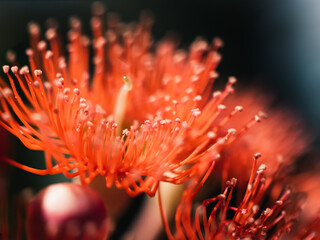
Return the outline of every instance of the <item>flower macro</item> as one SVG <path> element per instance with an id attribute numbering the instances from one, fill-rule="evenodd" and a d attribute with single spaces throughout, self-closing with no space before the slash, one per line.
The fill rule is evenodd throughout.
<path id="1" fill-rule="evenodd" d="M 105 176 L 107 187 L 115 186 L 126 190 L 132 196 L 144 192 L 153 197 L 161 181 L 180 184 L 197 175 L 202 175 L 219 156 L 220 149 L 229 144 L 238 136 L 233 128 L 220 132 L 221 127 L 242 110 L 242 106 L 233 106 L 229 110 L 223 103 L 226 97 L 233 92 L 234 77 L 230 77 L 224 91 L 211 93 L 213 83 L 218 75 L 215 71 L 220 59 L 218 50 L 222 45 L 221 40 L 215 39 L 210 45 L 202 40 L 195 41 L 188 52 L 176 49 L 172 41 L 164 40 L 154 47 L 150 35 L 152 20 L 144 16 L 136 27 L 128 26 L 120 29 L 119 24 L 110 18 L 107 31 L 103 29 L 103 17 L 98 10 L 91 21 L 93 32 L 93 70 L 91 75 L 89 58 L 90 40 L 83 34 L 80 21 L 73 17 L 70 22 L 71 28 L 68 34 L 68 58 L 65 57 L 59 35 L 54 25 L 45 32 L 46 40 L 42 39 L 39 26 L 33 22 L 29 24 L 31 48 L 26 50 L 30 66 L 19 67 L 6 65 L 2 67 L 10 83 L 1 80 L 1 125 L 21 140 L 28 149 L 45 151 L 46 169 L 36 169 L 24 164 L 5 158 L 6 161 L 17 167 L 36 174 L 52 174 L 63 173 L 68 177 L 79 176 L 83 184 L 88 184 L 98 175 Z M 256 115 L 239 129 L 240 135 L 261 119 Z"/>
<path id="2" fill-rule="evenodd" d="M 289 239 L 300 235 L 302 239 L 314 239 L 319 228 L 319 218 L 314 219 L 312 210 L 303 215 L 311 225 L 304 229 L 305 224 L 298 223 L 303 206 L 304 195 L 299 192 L 308 192 L 313 201 L 317 201 L 318 192 L 313 191 L 313 184 L 308 184 L 287 174 L 296 157 L 303 152 L 310 141 L 294 117 L 283 110 L 269 112 L 270 116 L 265 125 L 253 126 L 267 116 L 262 110 L 268 108 L 269 103 L 260 92 L 244 91 L 233 95 L 236 77 L 229 77 L 223 90 L 217 91 L 214 84 L 219 75 L 216 70 L 221 58 L 219 52 L 224 43 L 217 37 L 210 43 L 202 39 L 196 39 L 187 50 L 178 48 L 174 40 L 167 38 L 155 43 L 151 34 L 153 19 L 143 14 L 138 24 L 122 24 L 111 14 L 106 21 L 98 3 L 95 7 L 91 21 L 92 39 L 86 36 L 79 19 L 71 17 L 66 48 L 56 24 L 51 23 L 43 35 L 39 25 L 33 22 L 29 24 L 30 48 L 25 51 L 29 61 L 25 67 L 13 62 L 2 67 L 5 77 L 0 79 L 0 125 L 18 138 L 29 149 L 44 152 L 45 169 L 37 169 L 32 162 L 19 162 L 1 155 L 0 159 L 23 170 L 40 175 L 63 173 L 68 178 L 78 177 L 83 185 L 89 184 L 100 176 L 104 177 L 106 186 L 110 191 L 104 197 L 113 199 L 106 204 L 87 187 L 71 184 L 50 185 L 30 202 L 26 219 L 19 217 L 16 225 L 9 227 L 7 201 L 0 201 L 0 238 L 8 239 L 10 231 L 17 225 L 17 236 L 21 236 L 25 219 L 29 239 L 105 239 L 107 235 L 114 240 L 113 230 L 121 232 L 122 239 L 147 239 L 157 235 L 162 228 L 160 218 L 155 212 L 153 198 L 148 198 L 145 211 L 140 209 L 141 219 L 126 213 L 133 207 L 121 194 L 132 197 L 144 193 L 152 197 L 157 193 L 161 218 L 168 239 Z M 124 234 L 121 221 L 123 217 L 138 220 L 131 226 L 126 222 L 125 230 L 130 230 L 128 235 Z M 223 190 L 221 194 L 211 198 L 203 197 L 201 190 L 219 193 L 221 181 Z M 287 186 L 288 182 L 297 183 L 298 190 Z M 194 208 L 194 203 L 200 199 L 207 199 Z M 21 210 L 12 203 L 15 213 Z M 163 182 L 169 183 L 169 187 L 159 186 Z M 119 188 L 124 190 L 118 195 L 114 194 Z M 171 226 L 170 215 L 176 216 Z M 0 191 L 6 194 L 6 188 L 0 187 Z"/>
<path id="3" fill-rule="evenodd" d="M 258 160 L 262 155 L 257 152 L 254 156 L 252 169 L 245 193 L 241 197 L 240 203 L 236 206 L 232 206 L 234 203 L 234 194 L 236 190 L 237 179 L 233 178 L 227 181 L 225 189 L 222 194 L 205 200 L 196 209 L 194 215 L 192 215 L 192 201 L 202 184 L 196 181 L 189 185 L 180 201 L 175 217 L 176 231 L 174 237 L 169 233 L 172 239 L 284 239 L 291 230 L 300 214 L 303 203 L 303 198 L 298 194 L 294 193 L 290 187 L 282 186 L 279 196 L 273 196 L 269 193 L 272 189 L 276 179 L 273 175 L 267 172 L 267 167 L 264 163 L 257 167 Z M 265 209 L 260 208 L 266 204 L 270 204 Z M 282 169 L 277 170 L 282 172 Z"/>

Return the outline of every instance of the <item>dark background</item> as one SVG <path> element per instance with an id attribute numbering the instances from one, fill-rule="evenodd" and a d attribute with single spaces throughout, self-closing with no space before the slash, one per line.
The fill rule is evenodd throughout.
<path id="1" fill-rule="evenodd" d="M 269 0 L 265 1 L 253 0 L 184 0 L 141 0 L 137 1 L 129 0 L 109 0 L 104 2 L 107 7 L 107 12 L 116 12 L 124 22 L 137 21 L 142 10 L 147 9 L 153 12 L 155 19 L 153 33 L 156 40 L 160 40 L 169 31 L 173 31 L 178 34 L 181 40 L 180 47 L 185 48 L 197 37 L 201 36 L 210 41 L 217 36 L 224 40 L 225 46 L 221 51 L 223 59 L 218 69 L 222 83 L 228 76 L 233 75 L 239 79 L 238 85 L 245 87 L 257 86 L 275 96 L 276 103 L 290 107 L 299 113 L 316 137 L 314 148 L 319 147 L 320 97 L 320 16 L 320 0 Z M 46 19 L 53 17 L 59 21 L 61 31 L 66 36 L 68 28 L 68 18 L 73 15 L 78 16 L 82 21 L 86 34 L 90 36 L 91 1 L 36 1 L 0 1 L 0 65 L 6 64 L 5 56 L 8 49 L 14 50 L 21 65 L 27 64 L 24 51 L 28 46 L 29 42 L 26 28 L 28 21 L 36 21 L 44 28 Z M 12 170 L 10 190 L 14 192 L 31 185 L 37 189 L 51 182 L 59 181 L 63 176 L 50 176 L 46 178 L 26 173 L 21 178 L 22 170 Z M 13 158 L 35 161 L 42 157 L 42 153 L 33 153 L 23 147 L 20 142 L 16 141 L 17 150 L 12 154 Z"/>

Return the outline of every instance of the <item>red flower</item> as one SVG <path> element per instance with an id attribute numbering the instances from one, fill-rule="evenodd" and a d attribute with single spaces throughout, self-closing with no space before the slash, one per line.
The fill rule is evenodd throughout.
<path id="1" fill-rule="evenodd" d="M 257 168 L 257 161 L 261 154 L 256 154 L 254 158 L 253 166 L 245 194 L 241 198 L 240 204 L 236 206 L 232 206 L 234 201 L 233 197 L 233 193 L 237 183 L 237 179 L 233 178 L 226 183 L 226 187 L 223 193 L 215 197 L 205 200 L 196 210 L 194 216 L 192 214 L 192 201 L 205 179 L 200 182 L 193 181 L 186 190 L 183 195 L 177 210 L 175 219 L 176 227 L 176 232 L 174 237 L 168 232 L 170 239 L 243 239 L 247 238 L 258 239 L 279 239 L 288 233 L 300 214 L 302 204 L 302 200 L 300 196 L 292 193 L 291 188 L 284 188 L 280 196 L 274 199 L 269 195 L 273 182 L 277 179 L 272 175 L 266 174 L 266 165 L 262 164 Z M 267 208 L 260 208 L 267 203 Z"/>
<path id="2" fill-rule="evenodd" d="M 29 26 L 32 48 L 27 50 L 31 71 L 26 65 L 20 69 L 16 66 L 10 67 L 6 65 L 2 67 L 10 82 L 10 86 L 1 80 L 1 125 L 20 139 L 25 146 L 33 150 L 44 150 L 47 169 L 35 169 L 8 159 L 6 161 L 24 170 L 39 174 L 50 174 L 63 173 L 68 177 L 80 176 L 82 184 L 88 184 L 98 175 L 105 175 L 107 188 L 114 184 L 119 188 L 124 188 L 131 196 L 144 192 L 151 196 L 155 194 L 160 180 L 177 184 L 182 183 L 205 170 L 206 166 L 217 158 L 221 148 L 236 139 L 236 132 L 232 129 L 218 132 L 228 120 L 243 109 L 237 106 L 228 113 L 223 113 L 226 107 L 222 104 L 227 96 L 234 91 L 232 87 L 236 80 L 231 76 L 224 91 L 211 94 L 212 84 L 217 75 L 214 71 L 220 59 L 217 49 L 223 44 L 216 38 L 211 45 L 199 39 L 191 47 L 189 52 L 177 50 L 171 41 L 162 41 L 153 53 L 150 34 L 151 22 L 149 18 L 143 17 L 136 28 L 128 26 L 121 33 L 118 22 L 109 19 L 107 38 L 103 37 L 102 18 L 100 13 L 91 20 L 93 30 L 94 72 L 90 78 L 89 59 L 89 40 L 82 33 L 80 20 L 71 19 L 71 29 L 69 33 L 68 61 L 64 55 L 57 30 L 54 26 L 48 29 L 45 35 L 50 47 L 42 40 L 39 27 L 32 22 Z M 261 118 L 255 116 L 240 132 L 244 131 Z M 220 121 L 216 120 L 221 116 L 226 116 Z"/>

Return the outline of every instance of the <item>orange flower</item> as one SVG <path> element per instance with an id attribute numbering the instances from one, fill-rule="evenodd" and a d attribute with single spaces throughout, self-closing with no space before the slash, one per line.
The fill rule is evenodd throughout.
<path id="1" fill-rule="evenodd" d="M 234 201 L 233 194 L 237 183 L 237 179 L 233 178 L 226 183 L 226 187 L 223 193 L 215 197 L 206 200 L 196 209 L 194 217 L 191 215 L 192 201 L 208 175 L 200 182 L 193 181 L 185 191 L 182 197 L 176 213 L 175 221 L 176 225 L 176 232 L 174 236 L 167 230 L 170 239 L 243 239 L 247 238 L 258 239 L 279 239 L 289 232 L 291 227 L 299 216 L 302 204 L 300 195 L 293 194 L 291 188 L 284 188 L 280 196 L 274 199 L 268 195 L 274 180 L 273 175 L 266 175 L 266 165 L 262 164 L 257 168 L 257 163 L 260 153 L 254 155 L 254 161 L 246 191 L 237 207 L 232 206 Z M 269 207 L 261 209 L 267 203 Z"/>
<path id="2" fill-rule="evenodd" d="M 79 176 L 83 184 L 88 184 L 98 175 L 105 175 L 107 188 L 114 184 L 119 188 L 124 188 L 131 196 L 144 192 L 151 196 L 155 194 L 160 180 L 180 184 L 195 175 L 201 175 L 210 164 L 217 158 L 221 148 L 234 140 L 237 136 L 233 129 L 220 131 L 224 124 L 243 108 L 236 106 L 230 113 L 224 114 L 225 106 L 221 104 L 233 90 L 232 86 L 236 80 L 231 76 L 224 91 L 211 94 L 212 85 L 217 75 L 214 71 L 220 59 L 217 49 L 223 44 L 216 38 L 210 46 L 201 39 L 192 44 L 189 52 L 177 50 L 172 41 L 163 41 L 153 50 L 150 32 L 152 20 L 144 16 L 136 28 L 128 26 L 122 28 L 113 18 L 109 19 L 106 38 L 102 26 L 104 21 L 100 11 L 96 11 L 96 16 L 91 20 L 93 32 L 94 71 L 90 78 L 89 49 L 90 41 L 83 35 L 80 20 L 71 18 L 71 29 L 69 33 L 68 60 L 64 57 L 63 48 L 55 26 L 50 27 L 45 35 L 50 47 L 45 40 L 41 40 L 40 28 L 34 23 L 30 23 L 31 49 L 27 50 L 31 70 L 26 66 L 21 68 L 5 66 L 2 67 L 10 82 L 10 86 L 1 80 L 1 125 L 21 140 L 28 149 L 45 151 L 46 169 L 35 169 L 8 159 L 6 161 L 17 167 L 38 174 L 50 174 L 63 173 L 68 177 Z M 241 133 L 260 120 L 257 116 L 245 123 Z M 216 120 L 222 115 L 222 120 Z"/>

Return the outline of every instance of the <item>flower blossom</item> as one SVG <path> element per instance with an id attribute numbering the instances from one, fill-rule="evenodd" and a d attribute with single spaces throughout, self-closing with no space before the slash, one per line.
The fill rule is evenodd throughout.
<path id="1" fill-rule="evenodd" d="M 167 227 L 167 232 L 170 239 L 269 239 L 282 239 L 289 232 L 296 222 L 300 214 L 303 203 L 303 199 L 299 194 L 295 194 L 290 187 L 284 187 L 279 195 L 273 198 L 269 195 L 274 180 L 272 174 L 268 174 L 266 164 L 261 164 L 258 168 L 258 159 L 262 156 L 258 152 L 254 157 L 252 169 L 245 193 L 241 198 L 240 202 L 237 206 L 233 206 L 234 202 L 233 196 L 237 185 L 237 179 L 233 178 L 226 182 L 226 187 L 223 193 L 215 197 L 204 200 L 202 204 L 196 208 L 193 216 L 192 213 L 192 201 L 200 188 L 209 175 L 207 175 L 200 181 L 193 181 L 185 191 L 182 197 L 177 210 L 175 220 L 176 231 L 173 236 Z M 262 208 L 266 203 L 267 208 Z"/>
<path id="2" fill-rule="evenodd" d="M 52 174 L 63 173 L 68 177 L 79 176 L 83 184 L 88 184 L 98 175 L 105 176 L 107 187 L 115 186 L 124 189 L 132 196 L 144 192 L 151 196 L 156 192 L 160 181 L 178 184 L 186 181 L 195 175 L 201 175 L 219 156 L 219 151 L 237 138 L 237 133 L 231 128 L 221 132 L 221 128 L 235 115 L 243 109 L 240 105 L 228 110 L 223 103 L 227 96 L 233 92 L 234 77 L 230 77 L 224 90 L 211 93 L 213 83 L 218 75 L 215 70 L 221 58 L 218 51 L 222 44 L 221 40 L 215 39 L 211 45 L 202 40 L 195 41 L 188 52 L 177 49 L 172 41 L 164 40 L 153 49 L 151 31 L 152 20 L 144 16 L 135 28 L 129 25 L 124 27 L 113 18 L 109 18 L 108 29 L 104 32 L 102 11 L 97 11 L 91 21 L 93 33 L 93 73 L 90 75 L 90 40 L 83 34 L 80 21 L 73 17 L 70 22 L 71 28 L 68 34 L 68 58 L 65 57 L 62 44 L 55 25 L 51 26 L 45 33 L 46 40 L 42 40 L 39 26 L 33 22 L 29 24 L 31 48 L 26 50 L 30 66 L 21 67 L 4 65 L 3 70 L 11 84 L 1 80 L 1 118 L 0 125 L 20 139 L 28 149 L 45 151 L 46 169 L 36 169 L 7 158 L 5 160 L 15 166 L 36 174 Z M 261 119 L 258 115 L 242 125 L 241 134 Z"/>

